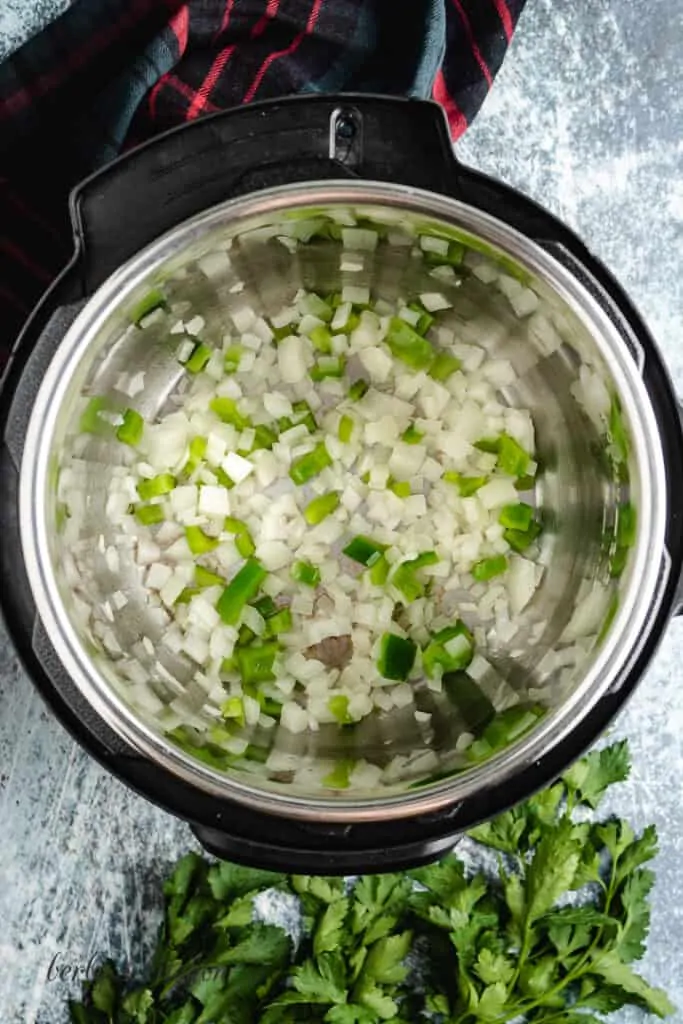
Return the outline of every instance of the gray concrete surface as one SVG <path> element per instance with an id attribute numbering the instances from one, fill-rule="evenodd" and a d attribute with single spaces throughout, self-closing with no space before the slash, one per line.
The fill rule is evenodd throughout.
<path id="1" fill-rule="evenodd" d="M 664 352 L 679 390 L 683 394 L 683 287 L 683 107 L 679 63 L 683 39 L 683 16 L 676 0 L 592 0 L 582 3 L 530 0 L 506 64 L 476 124 L 458 148 L 462 159 L 520 188 L 566 220 L 621 279 L 644 314 Z M 78 985 L 48 977 L 51 962 L 84 971 L 90 959 L 112 954 L 132 971 L 144 960 L 157 923 L 158 881 L 174 858 L 192 845 L 188 829 L 136 796 L 93 764 L 47 713 L 25 677 L 4 637 L 0 635 L 0 1019 L 6 1024 L 61 1024 L 66 1020 L 64 1000 Z M 675 621 L 637 694 L 612 731 L 630 738 L 634 761 L 634 774 L 613 799 L 612 807 L 640 827 L 654 820 L 661 838 L 651 938 L 643 969 L 653 982 L 666 988 L 679 1007 L 675 1024 L 683 1024 L 683 625 Z M 0 57 L 36 26 L 47 9 L 65 6 L 60 0 L 4 0 L 0 7 Z M 618 1022 L 639 1018 L 631 1013 L 617 1015 Z"/>

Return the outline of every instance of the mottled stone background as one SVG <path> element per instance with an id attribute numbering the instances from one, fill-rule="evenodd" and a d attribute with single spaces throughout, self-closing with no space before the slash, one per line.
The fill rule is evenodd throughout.
<path id="1" fill-rule="evenodd" d="M 683 20 L 677 0 L 585 0 L 581 3 L 530 0 L 505 67 L 474 128 L 458 148 L 462 159 L 520 188 L 566 220 L 621 279 L 645 315 L 666 356 L 679 391 L 683 394 L 683 350 L 680 335 L 683 318 L 683 108 L 680 72 Z M 4 1024 L 61 1024 L 66 1020 L 64 1000 L 76 987 L 45 979 L 51 959 L 79 964 L 111 954 L 132 969 L 144 959 L 155 932 L 160 879 L 174 858 L 192 845 L 188 829 L 124 788 L 87 758 L 48 715 L 29 685 L 4 637 L 0 637 L 0 1015 Z M 643 968 L 652 981 L 667 988 L 679 1008 L 676 1024 L 683 1020 L 683 626 L 673 622 L 655 663 L 613 732 L 630 737 L 635 765 L 631 781 L 620 789 L 611 806 L 640 827 L 654 820 L 661 836 L 651 940 Z M 64 0 L 0 0 L 0 57 L 40 26 L 48 11 L 66 7 Z"/>

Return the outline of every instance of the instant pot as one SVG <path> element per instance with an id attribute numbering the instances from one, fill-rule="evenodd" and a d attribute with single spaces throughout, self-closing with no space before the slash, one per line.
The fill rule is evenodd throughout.
<path id="1" fill-rule="evenodd" d="M 169 132 L 120 159 L 79 186 L 71 196 L 74 256 L 32 315 L 13 351 L 2 385 L 0 535 L 1 603 L 6 625 L 29 676 L 56 715 L 83 747 L 127 785 L 190 823 L 203 847 L 217 855 L 263 868 L 324 874 L 392 870 L 429 861 L 448 850 L 462 831 L 512 805 L 553 780 L 594 741 L 626 700 L 647 667 L 668 621 L 681 607 L 683 451 L 679 407 L 660 355 L 637 312 L 613 278 L 564 225 L 513 189 L 457 163 L 442 110 L 432 103 L 362 95 L 289 98 L 227 111 Z M 249 301 L 267 314 L 302 287 L 331 289 L 344 283 L 335 237 L 278 245 L 278 226 L 312 218 L 334 218 L 339 212 L 382 229 L 382 243 L 355 281 L 386 297 L 436 282 L 392 237 L 427 232 L 461 243 L 469 258 L 437 287 L 452 291 L 463 338 L 481 338 L 482 323 L 491 325 L 491 343 L 517 370 L 509 401 L 533 410 L 541 468 L 533 497 L 544 515 L 543 582 L 506 643 L 488 652 L 497 685 L 512 692 L 518 707 L 535 709 L 523 729 L 475 763 L 451 758 L 458 711 L 434 705 L 435 730 L 428 736 L 412 733 L 401 719 L 376 722 L 357 743 L 381 765 L 403 755 L 404 770 L 371 791 L 328 793 L 276 773 L 221 771 L 175 745 L 129 703 L 117 669 L 83 634 L 62 569 L 65 556 L 57 517 L 55 480 L 80 396 L 112 389 L 110 364 L 154 368 L 141 399 L 150 417 L 158 411 L 178 373 L 164 331 L 144 351 L 125 317 L 150 287 L 175 279 L 187 293 L 206 294 L 206 281 L 197 276 L 200 257 L 229 241 L 231 269 L 240 286 L 220 292 L 226 304 Z M 100 449 L 86 467 L 85 486 L 104 509 L 110 469 Z M 282 736 L 283 749 L 314 764 L 334 739 Z M 625 507 L 631 510 L 628 549 L 613 553 Z M 119 630 L 122 645 L 134 646 L 136 623 Z M 97 586 L 114 586 L 104 573 Z"/>

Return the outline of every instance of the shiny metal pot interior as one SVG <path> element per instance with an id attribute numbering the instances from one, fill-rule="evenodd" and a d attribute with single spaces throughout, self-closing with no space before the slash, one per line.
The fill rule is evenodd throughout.
<path id="1" fill-rule="evenodd" d="M 630 346 L 559 250 L 548 251 L 492 218 L 456 201 L 405 187 L 349 181 L 287 186 L 223 204 L 179 226 L 132 259 L 100 287 L 74 322 L 47 371 L 31 416 L 21 470 L 20 517 L 25 560 L 38 611 L 58 655 L 85 698 L 106 723 L 140 753 L 205 792 L 289 817 L 353 822 L 392 819 L 437 810 L 499 784 L 558 744 L 590 711 L 622 673 L 644 629 L 661 581 L 666 517 L 663 457 L 650 400 L 642 382 L 637 341 Z M 456 281 L 438 283 L 455 305 L 444 317 L 463 341 L 479 339 L 484 325 L 490 351 L 512 362 L 518 377 L 503 399 L 533 410 L 540 467 L 534 498 L 544 519 L 542 583 L 504 643 L 492 636 L 485 654 L 492 668 L 481 684 L 499 710 L 515 705 L 544 710 L 510 746 L 474 763 L 456 747 L 465 726 L 454 706 L 417 686 L 415 703 L 432 711 L 431 728 L 422 732 L 411 713 L 378 714 L 343 740 L 336 726 L 294 736 L 281 727 L 251 741 L 294 754 L 304 770 L 278 776 L 261 763 L 236 765 L 223 772 L 176 747 L 151 718 L 128 702 L 130 662 L 140 663 L 163 701 L 176 698 L 156 669 L 157 659 L 192 693 L 196 665 L 163 651 L 163 623 L 145 603 L 142 585 L 124 557 L 117 573 L 108 568 L 101 549 L 111 541 L 105 510 L 112 468 L 131 456 L 119 443 L 94 438 L 78 454 L 86 511 L 75 529 L 59 519 L 59 475 L 71 459 L 80 417 L 89 396 L 121 397 L 115 386 L 122 370 L 145 370 L 145 388 L 131 403 L 150 421 L 162 410 L 183 376 L 167 317 L 143 333 L 130 325 L 130 310 L 151 287 L 162 286 L 172 306 L 188 301 L 206 320 L 206 340 L 219 344 L 232 311 L 248 304 L 268 316 L 290 301 L 299 286 L 328 293 L 348 283 L 370 285 L 374 297 L 391 298 L 435 289 L 429 270 L 398 238 L 427 230 L 465 241 L 468 255 Z M 340 272 L 340 243 L 332 239 L 307 242 L 305 224 L 342 211 L 390 228 L 374 254 L 366 254 L 363 273 Z M 580 380 L 582 368 L 603 381 L 628 436 L 629 459 L 616 462 L 607 419 L 587 415 Z M 366 759 L 384 768 L 382 779 L 372 791 L 331 791 L 320 788 L 320 776 L 339 757 Z M 124 655 L 107 657 L 87 609 L 122 588 L 130 601 L 112 624 Z M 610 552 L 620 508 L 629 501 L 637 508 L 637 535 L 621 577 L 610 575 Z M 229 247 L 230 267 L 223 278 L 208 280 L 196 260 L 217 248 Z M 540 303 L 532 315 L 517 317 L 509 300 L 510 288 L 535 291 Z M 299 224 L 296 251 L 276 239 Z M 72 556 L 77 558 L 80 582 L 64 571 Z M 153 657 L 140 643 L 145 635 L 156 645 Z"/>

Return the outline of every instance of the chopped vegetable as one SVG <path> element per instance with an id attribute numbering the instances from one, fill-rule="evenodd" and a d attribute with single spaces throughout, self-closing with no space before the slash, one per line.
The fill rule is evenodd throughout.
<path id="1" fill-rule="evenodd" d="M 345 789 L 349 787 L 350 783 L 350 774 L 354 766 L 354 762 L 350 761 L 338 761 L 333 771 L 323 778 L 322 785 L 328 788 L 335 789 Z"/>
<path id="2" fill-rule="evenodd" d="M 520 503 L 512 505 L 506 505 L 501 509 L 498 520 L 501 525 L 509 529 L 524 532 L 528 531 L 533 520 L 534 510 L 531 505 L 524 503 Z"/>
<path id="3" fill-rule="evenodd" d="M 213 352 L 211 348 L 203 343 L 198 342 L 191 354 L 184 364 L 185 369 L 192 374 L 196 374 L 202 371 L 206 366 Z"/>
<path id="4" fill-rule="evenodd" d="M 156 504 L 154 505 L 137 505 L 135 508 L 135 515 L 139 522 L 145 525 L 152 525 L 160 523 L 164 520 L 164 511 L 162 505 Z"/>
<path id="5" fill-rule="evenodd" d="M 497 438 L 482 438 L 473 443 L 475 448 L 487 454 L 498 454 L 500 449 L 500 440 Z"/>
<path id="6" fill-rule="evenodd" d="M 320 582 L 320 573 L 318 569 L 310 563 L 303 561 L 299 561 L 294 563 L 291 574 L 293 579 L 297 582 L 304 584 L 306 586 L 314 588 L 318 586 Z"/>
<path id="7" fill-rule="evenodd" d="M 312 329 L 308 335 L 315 348 L 320 352 L 324 354 L 328 354 L 332 352 L 332 335 L 327 327 L 321 325 Z"/>
<path id="8" fill-rule="evenodd" d="M 112 433 L 112 425 L 105 419 L 101 417 L 100 413 L 111 414 L 117 411 L 107 397 L 97 396 L 90 399 L 86 407 L 81 416 L 79 424 L 79 429 L 82 433 L 99 435 L 103 436 Z"/>
<path id="9" fill-rule="evenodd" d="M 397 681 L 404 681 L 408 678 L 415 662 L 417 651 L 417 645 L 411 640 L 386 632 L 382 637 L 380 643 L 380 651 L 378 659 L 378 668 L 380 673 L 384 678 Z"/>
<path id="10" fill-rule="evenodd" d="M 255 684 L 270 681 L 275 678 L 274 669 L 274 662 L 279 649 L 276 641 L 269 641 L 259 644 L 255 644 L 237 649 L 235 656 L 239 672 L 243 682 L 247 684 Z"/>
<path id="11" fill-rule="evenodd" d="M 402 441 L 410 445 L 414 445 L 420 443 L 424 437 L 424 433 L 417 429 L 414 424 L 411 424 L 404 432 L 401 436 Z"/>
<path id="12" fill-rule="evenodd" d="M 407 600 L 412 602 L 423 596 L 425 592 L 425 585 L 418 580 L 416 574 L 421 568 L 437 564 L 439 559 L 436 552 L 425 552 L 414 558 L 400 563 L 393 573 L 391 582 L 404 596 Z"/>
<path id="13" fill-rule="evenodd" d="M 349 416 L 343 415 L 340 421 L 338 431 L 338 438 L 343 443 L 350 443 L 353 434 L 354 422 Z"/>
<path id="14" fill-rule="evenodd" d="M 520 553 L 526 550 L 537 538 L 542 531 L 541 525 L 537 521 L 532 521 L 526 531 L 511 529 L 504 530 L 503 536 L 512 549 Z"/>
<path id="15" fill-rule="evenodd" d="M 230 345 L 224 353 L 224 369 L 226 373 L 230 374 L 234 373 L 238 370 L 244 349 L 239 345 Z"/>
<path id="16" fill-rule="evenodd" d="M 270 595 L 265 595 L 253 602 L 253 606 L 264 619 L 268 620 L 278 614 L 278 608 Z"/>
<path id="17" fill-rule="evenodd" d="M 147 501 L 153 498 L 162 496 L 171 492 L 176 486 L 177 480 L 172 474 L 164 473 L 149 479 L 142 480 L 137 486 L 137 490 L 140 497 L 143 501 Z"/>
<path id="18" fill-rule="evenodd" d="M 324 469 L 332 465 L 332 460 L 323 442 L 317 444 L 312 451 L 293 461 L 288 474 L 295 484 L 302 485 L 321 473 Z"/>
<path id="19" fill-rule="evenodd" d="M 142 416 L 135 410 L 128 408 L 123 415 L 123 421 L 117 429 L 116 434 L 118 440 L 133 447 L 137 447 L 142 439 L 144 428 L 144 421 Z"/>
<path id="20" fill-rule="evenodd" d="M 239 697 L 230 697 L 221 707 L 221 711 L 223 718 L 236 721 L 239 726 L 244 727 L 245 723 L 244 706 L 242 699 Z"/>
<path id="21" fill-rule="evenodd" d="M 406 322 L 398 317 L 392 317 L 389 324 L 386 341 L 393 355 L 414 370 L 426 369 L 430 366 L 434 358 L 434 352 L 431 344 Z"/>
<path id="22" fill-rule="evenodd" d="M 328 708 L 341 725 L 351 724 L 353 720 L 348 711 L 349 705 L 349 698 L 345 695 L 335 695 L 330 698 L 328 702 Z"/>
<path id="23" fill-rule="evenodd" d="M 244 607 L 251 599 L 255 597 L 261 585 L 267 577 L 267 572 L 256 559 L 248 559 L 225 589 L 216 606 L 218 612 L 223 622 L 228 625 L 236 625 Z"/>
<path id="24" fill-rule="evenodd" d="M 383 586 L 386 582 L 388 578 L 390 567 L 386 557 L 382 556 L 370 566 L 368 575 L 372 584 L 376 586 Z"/>
<path id="25" fill-rule="evenodd" d="M 428 371 L 430 376 L 437 381 L 444 381 L 461 368 L 461 360 L 444 352 L 439 352 L 435 357 Z"/>
<path id="26" fill-rule="evenodd" d="M 224 527 L 226 531 L 234 535 L 234 542 L 237 552 L 244 558 L 250 558 L 255 552 L 256 548 L 252 537 L 246 523 L 233 517 L 226 517 L 224 521 Z"/>
<path id="27" fill-rule="evenodd" d="M 184 475 L 191 475 L 199 466 L 205 458 L 208 442 L 208 438 L 201 436 L 197 436 L 192 439 L 189 446 L 189 457 L 183 469 Z"/>
<path id="28" fill-rule="evenodd" d="M 329 493 L 318 497 L 312 500 L 306 507 L 304 511 L 304 516 L 309 525 L 316 525 L 320 523 L 337 509 L 340 503 L 340 499 L 338 493 Z"/>
<path id="29" fill-rule="evenodd" d="M 515 439 L 506 434 L 502 434 L 499 439 L 498 444 L 498 466 L 505 473 L 514 477 L 520 477 L 525 475 L 530 459 L 528 455 Z"/>
<path id="30" fill-rule="evenodd" d="M 417 314 L 418 318 L 414 326 L 418 333 L 424 336 L 430 328 L 434 322 L 434 317 L 418 302 L 410 302 L 407 308 Z"/>
<path id="31" fill-rule="evenodd" d="M 481 582 L 485 582 L 505 572 L 508 567 L 508 561 L 505 555 L 499 555 L 483 559 L 477 562 L 472 566 L 471 573 L 475 580 Z"/>
<path id="32" fill-rule="evenodd" d="M 455 484 L 458 488 L 460 496 L 465 497 L 470 497 L 489 481 L 489 477 L 484 475 L 480 476 L 468 476 L 452 471 L 446 471 L 443 475 L 444 482 Z"/>
<path id="33" fill-rule="evenodd" d="M 248 418 L 242 415 L 239 411 L 235 400 L 224 396 L 217 396 L 210 401 L 209 406 L 212 411 L 220 418 L 222 422 L 230 424 L 241 430 L 249 426 L 250 422 Z"/>
<path id="34" fill-rule="evenodd" d="M 412 494 L 410 482 L 405 481 L 395 481 L 390 479 L 388 483 L 389 488 L 397 497 L 404 498 L 408 497 Z"/>
<path id="35" fill-rule="evenodd" d="M 141 298 L 130 314 L 130 321 L 138 327 L 143 319 L 155 310 L 166 306 L 166 299 L 163 293 L 160 289 L 153 289 Z"/>
<path id="36" fill-rule="evenodd" d="M 312 381 L 317 382 L 321 381 L 327 378 L 339 378 L 343 377 L 345 368 L 345 359 L 341 356 L 320 356 L 310 371 L 309 375 Z"/>
<path id="37" fill-rule="evenodd" d="M 364 566 L 371 567 L 380 559 L 387 547 L 386 545 L 377 542 L 365 536 L 360 535 L 353 538 L 351 542 L 344 547 L 343 552 L 346 556 Z"/>
<path id="38" fill-rule="evenodd" d="M 369 389 L 369 385 L 367 381 L 366 381 L 361 378 L 352 383 L 349 389 L 349 398 L 353 401 L 357 401 L 364 397 L 367 393 Z"/>
<path id="39" fill-rule="evenodd" d="M 434 677 L 436 667 L 439 666 L 443 672 L 455 672 L 466 668 L 472 660 L 474 653 L 474 641 L 471 633 L 460 619 L 453 626 L 444 628 L 433 635 L 429 643 L 423 652 L 423 663 L 425 670 L 430 677 Z"/>
<path id="40" fill-rule="evenodd" d="M 208 587 L 216 585 L 224 586 L 226 582 L 224 578 L 200 565 L 195 565 L 195 582 L 198 587 Z"/>
<path id="41" fill-rule="evenodd" d="M 185 528 L 185 535 L 190 551 L 194 554 L 199 555 L 207 553 L 213 550 L 217 547 L 219 542 L 218 538 L 207 535 L 199 526 L 192 525 Z"/>
<path id="42" fill-rule="evenodd" d="M 266 628 L 267 635 L 275 637 L 282 633 L 289 632 L 292 628 L 293 621 L 291 612 L 289 608 L 283 608 L 267 619 Z"/>

